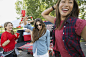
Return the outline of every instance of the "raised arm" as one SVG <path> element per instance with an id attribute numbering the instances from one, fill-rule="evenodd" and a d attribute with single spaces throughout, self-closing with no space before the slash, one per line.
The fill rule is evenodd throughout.
<path id="1" fill-rule="evenodd" d="M 26 17 L 23 17 L 24 21 L 24 25 L 26 25 L 27 24 L 26 19 Z"/>
<path id="2" fill-rule="evenodd" d="M 29 33 L 31 29 L 31 31 L 32 31 L 34 27 L 28 24 L 27 24 L 23 27 L 29 29 Z"/>
<path id="3" fill-rule="evenodd" d="M 34 22 L 33 17 L 31 21 L 28 21 L 28 23 Z"/>
<path id="4" fill-rule="evenodd" d="M 28 21 L 28 23 L 34 22 L 34 20 L 30 20 L 32 21 Z"/>
<path id="5" fill-rule="evenodd" d="M 32 20 L 30 21 L 27 22 L 29 23 L 34 22 L 33 18 L 31 18 L 33 16 L 27 16 L 30 17 Z"/>
<path id="6" fill-rule="evenodd" d="M 81 33 L 81 37 L 86 41 L 86 26 L 85 26 L 82 31 Z"/>
<path id="7" fill-rule="evenodd" d="M 20 21 L 19 24 L 20 25 L 24 22 L 22 21 Z"/>
<path id="8" fill-rule="evenodd" d="M 52 23 L 54 23 L 55 17 L 49 15 L 49 13 L 53 11 L 53 8 L 51 7 L 47 9 L 40 14 L 46 19 Z M 56 9 L 56 5 L 52 6 Z"/>

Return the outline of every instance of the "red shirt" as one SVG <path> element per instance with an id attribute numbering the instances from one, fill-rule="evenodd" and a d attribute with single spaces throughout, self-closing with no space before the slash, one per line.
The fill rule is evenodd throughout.
<path id="1" fill-rule="evenodd" d="M 55 43 L 54 50 L 59 51 L 62 57 L 71 57 L 68 52 L 65 48 L 64 43 L 62 40 L 63 32 L 63 28 L 64 28 L 63 26 L 61 30 L 56 29 L 58 30 L 55 30 L 55 40 L 56 38 Z M 83 29 L 86 25 L 86 21 L 82 20 L 83 19 L 79 19 L 76 21 L 75 30 L 76 34 L 79 35 L 80 35 Z M 61 25 L 63 21 L 61 21 L 61 24 L 59 25 Z"/>
<path id="2" fill-rule="evenodd" d="M 1 45 L 3 48 L 5 52 L 7 52 L 13 50 L 15 46 L 15 37 L 16 39 L 15 35 L 13 35 L 10 33 L 6 31 L 3 33 L 2 32 L 1 41 Z M 10 43 L 3 47 L 2 44 L 7 40 L 9 39 L 10 41 Z"/>

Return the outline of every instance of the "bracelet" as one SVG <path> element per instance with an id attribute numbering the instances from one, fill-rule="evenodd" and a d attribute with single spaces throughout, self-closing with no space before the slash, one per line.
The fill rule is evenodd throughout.
<path id="1" fill-rule="evenodd" d="M 55 9 L 52 5 L 53 10 L 55 10 Z"/>

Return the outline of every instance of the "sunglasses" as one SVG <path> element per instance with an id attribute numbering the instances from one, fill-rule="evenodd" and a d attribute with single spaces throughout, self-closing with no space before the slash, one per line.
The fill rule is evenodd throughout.
<path id="1" fill-rule="evenodd" d="M 43 25 L 39 24 L 37 25 L 36 26 L 36 27 L 41 26 Z"/>

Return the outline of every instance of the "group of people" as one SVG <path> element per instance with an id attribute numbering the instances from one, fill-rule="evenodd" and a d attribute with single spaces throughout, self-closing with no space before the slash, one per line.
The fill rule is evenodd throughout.
<path id="1" fill-rule="evenodd" d="M 52 36 L 52 40 L 51 40 L 53 44 L 53 50 L 55 54 L 55 57 L 61 57 L 59 56 L 64 57 L 85 57 L 85 56 L 82 50 L 80 45 L 80 41 L 81 37 L 86 41 L 86 20 L 80 19 L 78 18 L 79 12 L 79 8 L 77 3 L 76 0 L 58 0 L 58 2 L 56 3 L 57 4 L 47 9 L 41 13 L 42 16 L 49 21 L 54 24 L 54 27 Z M 26 19 L 26 17 L 24 17 L 24 22 L 25 26 L 23 27 L 29 28 L 24 31 L 32 33 L 31 34 L 31 39 L 32 37 L 31 41 L 33 42 L 33 56 L 36 57 L 49 57 L 49 53 L 50 39 L 50 34 L 49 30 L 46 29 L 45 25 L 41 19 L 39 18 L 38 17 L 35 21 L 34 19 L 34 27 L 30 26 L 32 25 L 27 24 Z M 7 21 L 4 25 L 4 27 L 6 31 L 2 34 L 1 39 L 1 44 L 4 50 L 4 53 L 10 53 L 6 56 L 4 57 L 18 57 L 16 56 L 18 55 L 14 56 L 15 52 L 14 48 L 15 46 L 15 40 L 19 38 L 17 37 L 19 37 L 17 33 L 15 35 L 13 32 L 12 26 L 13 27 L 12 23 L 8 22 Z M 54 10 L 56 10 L 56 17 L 51 16 L 48 14 Z M 4 45 L 4 44 L 6 41 L 10 43 Z"/>

